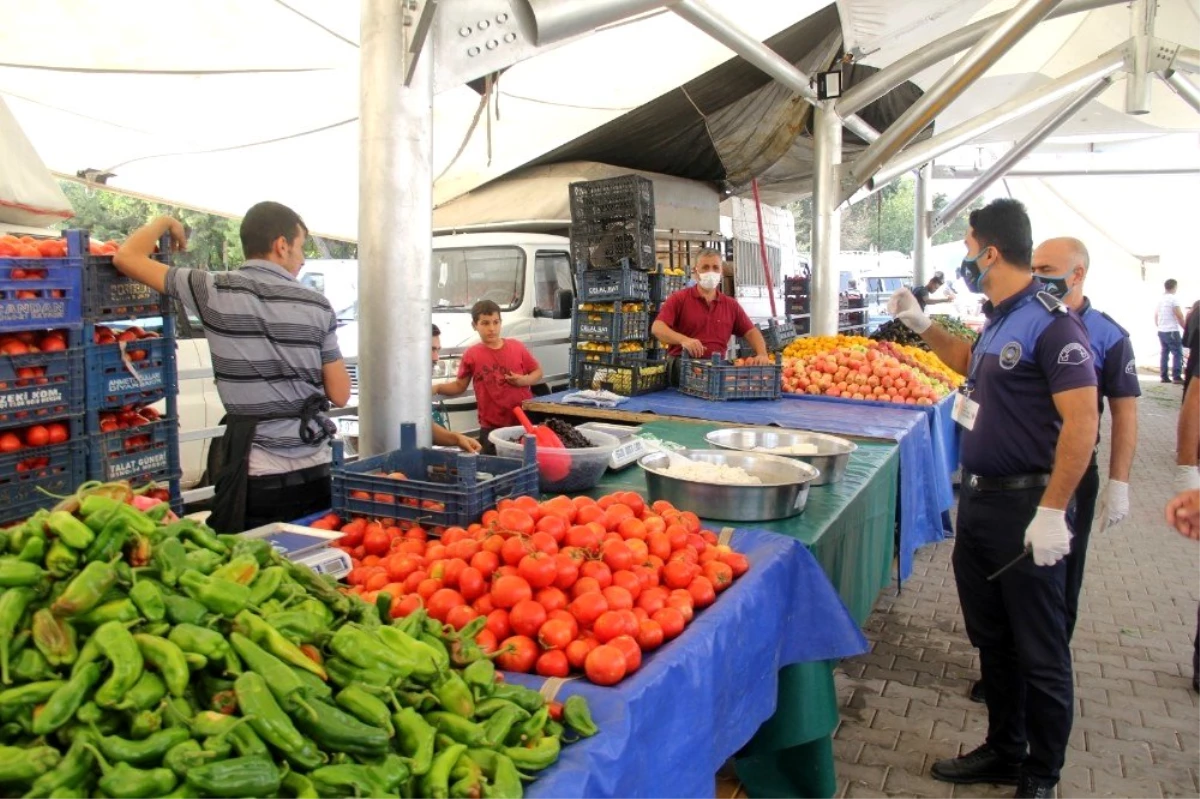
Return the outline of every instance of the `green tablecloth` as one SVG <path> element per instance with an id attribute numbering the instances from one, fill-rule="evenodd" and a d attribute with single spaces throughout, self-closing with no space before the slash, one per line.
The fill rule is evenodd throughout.
<path id="1" fill-rule="evenodd" d="M 812 552 L 856 621 L 861 625 L 869 615 L 881 590 L 890 582 L 894 547 L 894 522 L 899 463 L 898 447 L 891 443 L 860 442 L 841 483 L 810 488 L 806 509 L 800 516 L 776 522 L 755 522 L 755 526 L 799 539 Z M 832 796 L 836 786 L 831 739 L 839 717 L 831 661 L 791 665 L 781 672 L 777 711 L 737 758 L 738 772 L 750 796 Z M 693 448 L 706 448 L 703 435 L 719 426 L 679 422 L 652 422 L 643 426 L 644 432 Z M 644 476 L 635 465 L 619 473 L 609 473 L 591 494 L 596 497 L 622 488 L 646 492 Z M 708 526 L 718 529 L 727 523 L 711 520 Z"/>

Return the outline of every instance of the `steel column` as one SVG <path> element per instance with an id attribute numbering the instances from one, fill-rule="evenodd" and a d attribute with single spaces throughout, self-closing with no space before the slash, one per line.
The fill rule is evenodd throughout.
<path id="1" fill-rule="evenodd" d="M 1148 166 L 1144 167 L 1092 168 L 1048 167 L 1043 168 L 1035 167 L 1010 170 L 1005 176 L 1016 178 L 1024 177 L 1037 178 L 1068 177 L 1155 176 L 1189 175 L 1200 174 L 1200 164 L 1192 166 L 1170 167 Z M 939 166 L 934 169 L 934 177 L 939 180 L 947 180 L 974 179 L 982 176 L 986 170 Z"/>
<path id="2" fill-rule="evenodd" d="M 839 282 L 837 259 L 840 249 L 841 200 L 837 166 L 841 163 L 842 137 L 842 122 L 833 109 L 832 101 L 817 102 L 813 115 L 813 136 L 814 140 L 812 253 L 813 263 L 810 285 L 811 332 L 815 335 L 832 335 L 837 333 L 839 324 L 838 308 Z"/>
<path id="3" fill-rule="evenodd" d="M 952 102 L 1007 52 L 1057 4 L 1060 0 L 1022 0 L 1005 19 L 987 34 L 956 63 L 920 98 L 851 164 L 840 199 L 849 199 L 887 161 L 916 137 Z"/>
<path id="4" fill-rule="evenodd" d="M 1120 69 L 1125 64 L 1121 52 L 1113 51 L 1034 90 L 1018 96 L 986 113 L 966 121 L 907 149 L 877 170 L 867 183 L 871 190 L 876 190 L 897 177 L 949 151 L 965 144 L 994 128 L 1044 107 L 1092 85 Z"/>
<path id="5" fill-rule="evenodd" d="M 932 269 L 929 258 L 932 234 L 930 228 L 932 212 L 932 163 L 927 163 L 918 170 L 915 183 L 914 209 L 915 213 L 913 258 L 914 264 L 914 285 L 925 285 L 932 277 Z"/>
<path id="6" fill-rule="evenodd" d="M 1125 85 L 1125 112 L 1132 115 L 1141 115 L 1149 113 L 1151 100 L 1150 54 L 1158 0 L 1133 0 L 1131 7 L 1131 30 L 1132 36 L 1129 42 L 1131 53 L 1128 76 Z"/>
<path id="7" fill-rule="evenodd" d="M 519 0 L 514 6 L 524 4 L 530 9 L 536 29 L 536 45 L 542 46 L 578 35 L 588 33 L 598 28 L 663 7 L 669 3 L 662 0 L 571 0 L 567 2 L 560 0 Z"/>
<path id="8" fill-rule="evenodd" d="M 987 33 L 1004 20 L 1009 12 L 1004 12 L 968 25 L 931 42 L 906 55 L 850 88 L 837 101 L 836 110 L 843 115 L 856 113 L 924 70 L 979 42 Z M 1129 0 L 1064 0 L 1044 18 L 1051 19 L 1120 4 L 1126 4 Z"/>
<path id="9" fill-rule="evenodd" d="M 1174 71 L 1159 73 L 1160 78 L 1186 102 L 1196 111 L 1200 113 L 1200 90 L 1180 72 Z"/>
<path id="10" fill-rule="evenodd" d="M 1200 51 L 1195 48 L 1185 47 L 1180 47 L 1173 59 L 1171 66 L 1172 70 L 1191 73 L 1195 74 L 1200 72 Z"/>
<path id="11" fill-rule="evenodd" d="M 430 446 L 431 314 L 433 41 L 427 41 L 407 87 L 404 80 L 407 75 L 405 5 L 395 0 L 361 0 L 359 211 L 360 454 L 369 455 L 399 448 L 399 424 L 411 421 L 417 425 L 419 446 Z"/>
<path id="12" fill-rule="evenodd" d="M 1013 167 L 1088 103 L 1097 97 L 1111 85 L 1113 79 L 1106 77 L 1068 101 L 1045 118 L 993 164 L 979 179 L 934 216 L 932 227 L 935 234 L 943 229 L 991 185 L 1010 171 Z"/>

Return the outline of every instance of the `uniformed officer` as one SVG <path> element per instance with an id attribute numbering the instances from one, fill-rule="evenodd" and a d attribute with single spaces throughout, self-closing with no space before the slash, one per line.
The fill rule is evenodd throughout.
<path id="1" fill-rule="evenodd" d="M 1022 204 L 1002 198 L 970 214 L 962 272 L 969 290 L 986 294 L 986 324 L 974 348 L 929 320 L 907 288 L 896 292 L 889 303 L 892 314 L 921 336 L 944 362 L 968 378 L 955 403 L 955 419 L 964 427 L 961 448 L 963 473 L 953 565 L 968 636 L 979 651 L 990 723 L 985 744 L 965 755 L 935 762 L 931 775 L 948 782 L 1017 784 L 1016 797 L 1052 797 L 1063 765 L 1073 716 L 1073 688 L 1067 626 L 1065 555 L 1071 550 L 1066 508 L 1092 456 L 1098 423 L 1096 375 L 1087 332 L 1078 318 L 1033 280 L 1030 264 L 1032 245 L 1030 222 Z M 1024 553 L 1031 553 L 995 579 L 988 579 Z"/>

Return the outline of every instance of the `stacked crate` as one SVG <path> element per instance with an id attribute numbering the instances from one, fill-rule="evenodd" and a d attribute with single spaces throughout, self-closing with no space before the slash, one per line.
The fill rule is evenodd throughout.
<path id="1" fill-rule="evenodd" d="M 127 480 L 136 487 L 152 481 L 168 489 L 170 502 L 179 510 L 181 469 L 179 442 L 175 319 L 169 301 L 162 295 L 120 274 L 112 264 L 112 256 L 86 256 L 83 267 L 83 334 L 86 356 L 86 401 L 84 424 L 88 437 L 87 480 Z M 155 258 L 165 260 L 169 242 L 164 239 Z M 148 332 L 146 327 L 161 327 L 158 331 Z"/>
<path id="2" fill-rule="evenodd" d="M 578 293 L 572 325 L 571 362 L 572 385 L 581 388 L 605 387 L 625 395 L 645 393 L 666 387 L 666 367 L 650 360 L 656 348 L 649 332 L 656 266 L 653 184 L 646 179 L 632 174 L 609 179 L 574 183 L 569 187 L 572 218 L 571 251 Z"/>
<path id="3" fill-rule="evenodd" d="M 53 495 L 70 494 L 83 479 L 86 462 L 86 443 L 82 423 L 85 385 L 81 322 L 82 267 L 87 247 L 86 235 L 67 235 L 65 253 L 57 240 L 42 252 L 53 253 L 51 257 L 33 257 L 35 245 L 22 243 L 16 256 L 0 257 L 0 524 L 26 518 L 39 508 L 48 507 L 58 501 Z"/>

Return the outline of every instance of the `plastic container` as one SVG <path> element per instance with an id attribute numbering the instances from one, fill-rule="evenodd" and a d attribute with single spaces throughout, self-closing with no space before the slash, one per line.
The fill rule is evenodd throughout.
<path id="1" fill-rule="evenodd" d="M 28 425 L 83 413 L 84 407 L 84 362 L 81 348 L 71 348 L 57 352 L 40 352 L 21 355 L 0 355 L 0 427 L 4 428 Z M 35 369 L 37 376 L 22 375 L 22 370 Z"/>
<path id="2" fill-rule="evenodd" d="M 0 258 L 0 331 L 19 331 L 32 329 L 67 328 L 78 328 L 81 322 L 81 273 L 83 261 L 81 257 L 27 259 L 17 258 Z"/>
<path id="3" fill-rule="evenodd" d="M 170 304 L 163 295 L 143 284 L 122 275 L 113 265 L 112 256 L 89 256 L 85 260 L 83 274 L 83 317 L 89 321 L 102 321 L 161 316 L 170 310 Z M 166 262 L 165 257 L 155 254 L 154 259 Z"/>
<path id="4" fill-rule="evenodd" d="M 164 398 L 167 392 L 177 389 L 175 347 L 175 338 L 149 338 L 136 341 L 86 346 L 87 388 L 87 405 L 89 409 L 113 408 L 154 403 Z"/>
<path id="5" fill-rule="evenodd" d="M 680 370 L 680 392 L 704 399 L 717 401 L 761 399 L 776 400 L 781 396 L 782 367 L 777 356 L 777 363 L 766 366 L 734 366 L 714 355 L 710 360 L 684 358 Z"/>
<path id="6" fill-rule="evenodd" d="M 586 311 L 577 309 L 573 315 L 572 326 L 572 336 L 577 339 L 602 342 L 618 342 L 644 340 L 648 335 L 650 315 L 645 311 Z"/>
<path id="7" fill-rule="evenodd" d="M 33 448 L 26 448 L 0 456 L 0 523 L 26 518 L 39 508 L 52 506 L 59 501 L 45 492 L 61 496 L 72 493 L 84 480 L 86 440 L 76 439 L 57 444 Z"/>
<path id="8" fill-rule="evenodd" d="M 583 490 L 595 487 L 603 476 L 608 465 L 609 458 L 621 443 L 616 437 L 599 431 L 585 429 L 579 432 L 595 446 L 589 448 L 565 449 L 544 449 L 540 451 L 555 454 L 565 453 L 572 463 L 567 477 L 557 481 L 548 481 L 543 474 L 541 480 L 541 493 L 558 493 Z M 522 440 L 528 435 L 522 425 L 496 429 L 488 436 L 500 457 L 514 457 L 523 451 Z"/>
<path id="9" fill-rule="evenodd" d="M 636 301 L 650 301 L 650 274 L 625 264 L 619 268 L 600 270 L 582 270 L 577 272 L 578 300 L 582 302 Z"/>
<path id="10" fill-rule="evenodd" d="M 571 374 L 573 387 L 581 389 L 601 388 L 625 396 L 636 396 L 666 389 L 668 382 L 668 373 L 664 363 L 645 361 L 631 364 L 613 365 L 588 361 L 572 357 Z"/>
<path id="11" fill-rule="evenodd" d="M 659 272 L 651 275 L 651 301 L 661 303 L 674 293 L 685 288 L 687 280 L 687 274 L 666 274 Z"/>
<path id="12" fill-rule="evenodd" d="M 634 268 L 649 272 L 656 268 L 654 229 L 640 224 L 616 224 L 606 229 L 598 226 L 589 228 L 590 232 L 583 235 L 573 229 L 570 241 L 571 257 L 576 268 L 602 269 L 615 267 L 626 261 Z"/>
<path id="13" fill-rule="evenodd" d="M 127 480 L 137 486 L 151 481 L 160 482 L 178 481 L 181 476 L 177 419 L 168 416 L 152 423 L 105 433 L 92 432 L 89 436 L 88 477 L 104 481 Z M 89 425 L 96 414 L 95 409 L 89 409 Z"/>
<path id="14" fill-rule="evenodd" d="M 573 223 L 602 223 L 612 221 L 637 220 L 653 227 L 655 222 L 654 189 L 652 180 L 636 175 L 630 174 L 612 178 L 572 183 L 569 187 L 571 215 Z"/>
<path id="15" fill-rule="evenodd" d="M 340 442 L 335 443 L 332 476 L 332 510 L 343 518 L 362 516 L 413 521 L 428 527 L 466 526 L 480 519 L 484 511 L 495 506 L 503 498 L 538 494 L 539 478 L 532 444 L 514 457 L 471 455 L 443 450 L 416 448 L 415 426 L 408 424 L 401 427 L 401 449 L 349 463 L 343 463 Z M 386 475 L 396 472 L 404 473 L 405 479 L 392 479 Z"/>

